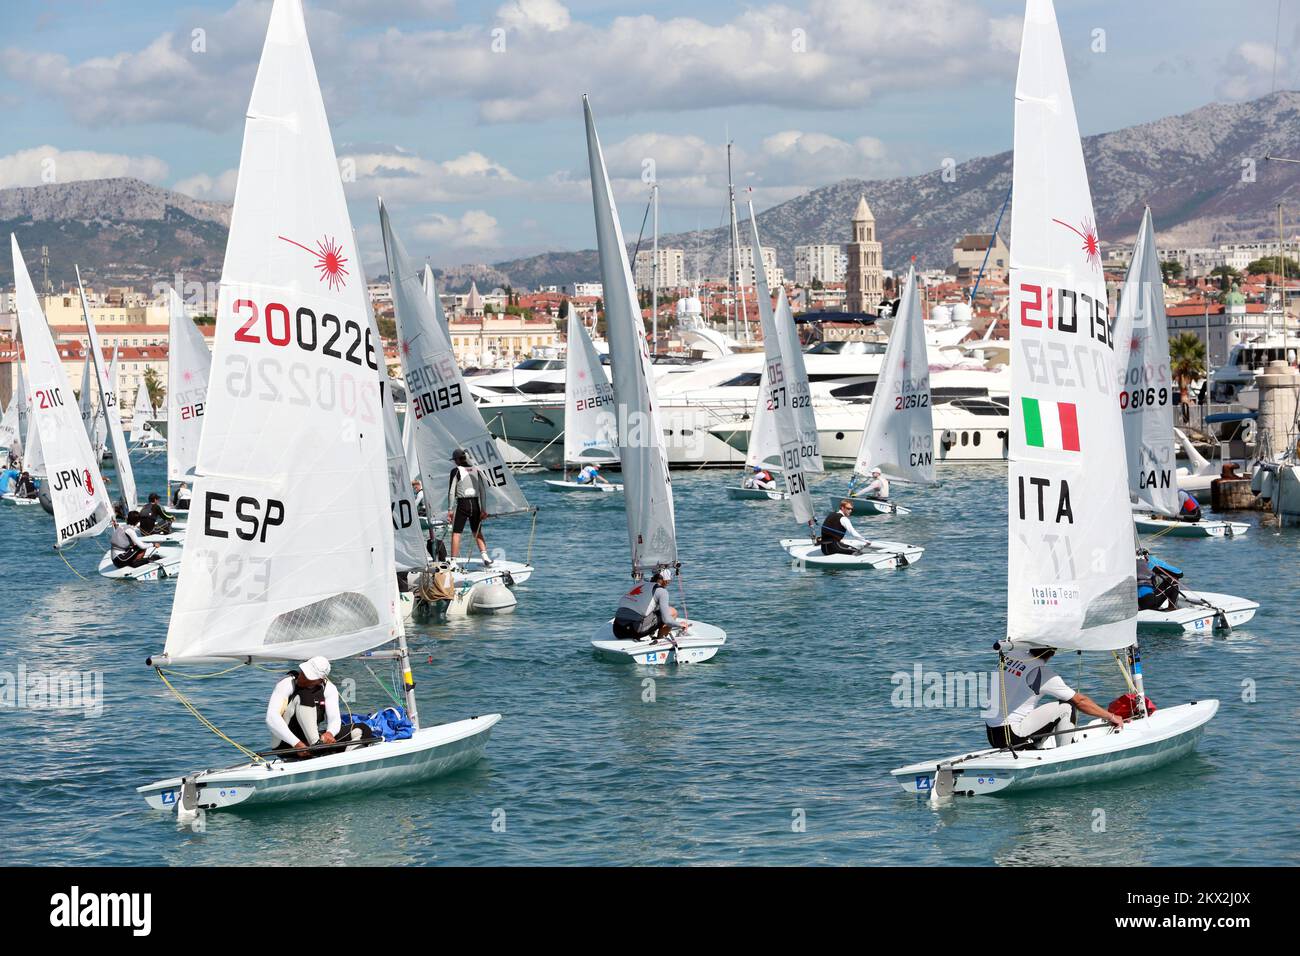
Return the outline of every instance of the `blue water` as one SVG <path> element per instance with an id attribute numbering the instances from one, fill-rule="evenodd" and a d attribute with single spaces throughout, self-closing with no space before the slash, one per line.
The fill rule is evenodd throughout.
<path id="1" fill-rule="evenodd" d="M 93 573 L 102 545 L 84 542 L 67 556 L 83 582 L 52 552 L 50 519 L 37 509 L 0 511 L 8 556 L 0 600 L 0 671 L 102 671 L 103 715 L 0 708 L 0 840 L 7 864 L 279 864 L 290 858 L 329 864 L 1024 864 L 1294 864 L 1300 852 L 1292 805 L 1297 787 L 1298 532 L 1261 529 L 1235 541 L 1161 540 L 1157 553 L 1183 567 L 1194 586 L 1252 596 L 1264 604 L 1255 621 L 1227 636 L 1147 638 L 1143 645 L 1148 692 L 1158 705 L 1214 696 L 1223 702 L 1196 755 L 1140 779 L 963 802 L 937 812 L 901 792 L 888 771 L 907 762 L 984 746 L 978 709 L 893 707 L 891 675 L 922 666 L 943 671 L 988 670 L 1005 617 L 1005 467 L 945 467 L 937 490 L 908 496 L 912 517 L 864 522 L 873 534 L 926 544 L 924 561 L 901 572 L 826 573 L 792 571 L 775 539 L 795 532 L 785 504 L 731 501 L 724 489 L 733 476 L 716 472 L 674 474 L 688 612 L 728 630 L 729 643 L 714 661 L 689 669 L 639 669 L 593 659 L 587 639 L 624 590 L 628 560 L 621 498 L 581 500 L 546 492 L 538 475 L 520 482 L 541 510 L 533 543 L 534 579 L 520 588 L 516 614 L 417 629 L 419 701 L 425 725 L 490 712 L 504 713 L 481 764 L 447 778 L 358 797 L 211 815 L 198 834 L 145 807 L 133 788 L 168 774 L 239 762 L 239 754 L 192 719 L 143 662 L 163 645 L 174 585 L 107 582 Z M 228 735 L 259 748 L 268 742 L 261 715 L 277 672 L 246 669 L 181 685 Z M 1065 678 L 1102 702 L 1123 689 L 1111 661 L 1058 661 Z M 491 522 L 488 543 L 521 557 L 528 547 L 529 522 Z M 357 678 L 358 708 L 383 706 L 386 697 L 363 667 L 344 661 L 334 675 Z M 162 487 L 162 463 L 138 465 L 141 489 Z M 828 478 L 816 500 L 821 505 L 848 477 L 843 471 Z M 1254 682 L 1255 703 L 1243 702 L 1243 682 Z"/>

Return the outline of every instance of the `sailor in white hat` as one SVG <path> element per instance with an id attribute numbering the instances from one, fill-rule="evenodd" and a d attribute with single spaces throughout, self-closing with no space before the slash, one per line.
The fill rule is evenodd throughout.
<path id="1" fill-rule="evenodd" d="M 871 470 L 871 480 L 862 490 L 859 496 L 884 501 L 888 501 L 890 490 L 888 480 L 884 477 L 880 468 L 876 467 Z"/>
<path id="2" fill-rule="evenodd" d="M 316 656 L 302 663 L 277 683 L 268 704 L 265 721 L 275 737 L 274 746 L 278 748 L 289 747 L 302 751 L 317 743 L 334 744 L 341 729 L 341 717 L 337 687 L 328 680 L 331 669 L 330 661 L 322 656 Z M 322 719 L 327 727 L 323 733 L 319 730 Z M 312 752 L 304 752 L 300 756 L 313 756 Z"/>

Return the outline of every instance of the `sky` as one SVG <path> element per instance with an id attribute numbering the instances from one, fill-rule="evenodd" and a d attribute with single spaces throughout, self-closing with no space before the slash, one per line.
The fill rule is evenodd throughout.
<path id="1" fill-rule="evenodd" d="M 652 177 L 659 181 L 662 233 L 723 225 L 726 201 L 726 140 L 733 140 L 735 180 L 762 209 L 847 176 L 870 179 L 939 171 L 944 162 L 1008 150 L 1022 3 L 1009 0 L 791 0 L 776 3 L 681 0 L 304 0 L 308 27 L 338 153 L 357 173 L 347 187 L 353 220 L 369 267 L 382 259 L 373 197 L 382 193 L 410 250 L 440 267 L 594 246 L 580 97 L 589 92 L 627 233 L 638 234 Z M 53 170 L 59 181 L 130 175 L 204 199 L 232 199 L 247 105 L 271 0 L 0 0 L 0 187 L 38 184 Z M 1081 130 L 1086 135 L 1300 85 L 1300 5 L 1291 0 L 1059 0 L 1057 7 Z"/>

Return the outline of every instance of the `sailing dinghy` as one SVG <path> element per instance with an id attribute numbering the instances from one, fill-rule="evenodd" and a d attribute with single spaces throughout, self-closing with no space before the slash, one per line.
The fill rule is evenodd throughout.
<path id="1" fill-rule="evenodd" d="M 456 359 L 436 289 L 426 293 L 422 275 L 392 227 L 387 208 L 381 198 L 379 210 L 399 339 L 399 355 L 407 388 L 408 415 L 415 415 L 414 434 L 427 508 L 432 518 L 433 506 L 446 486 L 455 449 L 464 449 L 484 478 L 488 496 L 481 504 L 484 520 L 533 512 L 472 399 Z M 452 559 L 458 586 L 468 585 L 466 609 L 491 613 L 512 609 L 518 601 L 502 591 L 529 580 L 534 570 L 530 563 L 498 557 L 486 565 L 482 557 Z M 468 526 L 466 548 L 474 548 Z"/>
<path id="2" fill-rule="evenodd" d="M 633 593 L 648 586 L 652 573 L 665 568 L 679 573 L 672 490 L 666 453 L 664 449 L 645 330 L 610 183 L 588 98 L 583 96 L 583 104 L 598 251 L 613 372 L 617 445 L 625 491 L 624 500 L 632 562 Z M 608 659 L 654 665 L 699 663 L 713 658 L 727 640 L 722 628 L 686 617 L 684 606 L 674 629 L 666 638 L 619 639 L 614 633 L 612 619 L 599 626 L 591 643 L 597 654 Z"/>
<path id="3" fill-rule="evenodd" d="M 613 418 L 614 400 L 613 388 L 606 377 L 597 352 L 575 308 L 570 302 L 568 309 L 564 427 L 564 480 L 546 479 L 545 485 L 553 492 L 593 495 L 621 493 L 624 486 L 595 478 L 584 482 L 569 480 L 568 471 L 570 464 L 580 467 L 618 463 L 616 426 Z"/>
<path id="4" fill-rule="evenodd" d="M 347 208 L 299 0 L 275 0 L 248 115 L 220 292 L 212 370 L 193 493 L 194 508 L 205 516 L 186 536 L 183 564 L 163 654 L 149 660 L 156 669 L 215 661 L 299 661 L 318 655 L 333 659 L 361 655 L 398 661 L 414 735 L 302 760 L 262 755 L 241 746 L 250 763 L 159 780 L 137 791 L 157 809 L 209 810 L 329 796 L 424 780 L 479 760 L 498 715 L 493 714 L 427 728 L 420 726 L 397 594 L 381 400 L 381 345 L 370 333 Z M 375 650 L 396 640 L 396 651 Z"/>
<path id="5" fill-rule="evenodd" d="M 890 569 L 908 566 L 921 558 L 925 549 L 900 542 L 871 540 L 851 554 L 823 554 L 806 475 L 824 471 L 808 379 L 791 311 L 783 288 L 778 289 L 774 311 L 763 269 L 755 270 L 757 302 L 763 331 L 765 362 L 762 380 L 767 386 L 760 396 L 760 414 L 764 405 L 769 406 L 774 420 L 785 489 L 797 522 L 808 528 L 806 537 L 781 539 L 780 544 L 798 566 L 825 569 Z M 751 203 L 750 214 L 753 252 L 761 262 L 759 235 Z"/>
<path id="6" fill-rule="evenodd" d="M 926 336 L 915 268 L 911 267 L 902 293 L 899 311 L 895 318 L 883 361 L 882 371 L 876 384 L 850 484 L 849 496 L 854 502 L 854 514 L 870 515 L 910 515 L 910 510 L 879 496 L 869 495 L 864 491 L 877 469 L 886 483 L 890 481 L 928 485 L 936 481 L 933 454 L 933 422 Z"/>
<path id="7" fill-rule="evenodd" d="M 777 432 L 776 412 L 767 382 L 768 371 L 765 363 L 760 376 L 759 388 L 750 430 L 750 439 L 747 445 L 746 456 L 741 484 L 728 487 L 728 493 L 731 498 L 740 500 L 773 501 L 790 500 L 790 493 L 777 487 L 765 488 L 760 485 L 757 476 L 764 471 L 771 473 L 779 470 L 782 456 L 781 444 Z"/>
<path id="8" fill-rule="evenodd" d="M 202 433 L 211 361 L 211 354 L 199 329 L 186 313 L 183 301 L 174 288 L 168 288 L 170 346 L 169 351 L 167 405 L 167 474 L 169 499 L 177 511 L 188 511 L 190 500 L 188 486 L 193 483 L 198 457 L 198 448 Z"/>
<path id="9" fill-rule="evenodd" d="M 24 349 L 27 374 L 26 385 L 30 399 L 30 431 L 38 434 L 54 522 L 56 551 L 81 539 L 97 536 L 111 524 L 112 513 L 105 485 L 58 351 L 41 308 L 16 238 L 11 235 L 16 307 Z"/>
<path id="10" fill-rule="evenodd" d="M 22 468 L 34 477 L 38 475 L 34 467 L 35 459 L 32 454 L 34 444 L 38 448 L 31 410 L 31 393 L 27 387 L 23 361 L 18 359 L 15 363 L 16 379 L 14 394 L 6 417 L 10 420 L 12 431 L 6 439 L 10 444 L 10 454 L 19 457 Z M 0 501 L 19 507 L 27 507 L 41 503 L 39 497 L 20 496 L 11 491 L 4 491 L 0 496 Z"/>
<path id="11" fill-rule="evenodd" d="M 1008 636 L 997 644 L 1000 655 L 1044 647 L 1113 654 L 1135 702 L 1135 715 L 1118 731 L 1107 722 L 1091 722 L 1062 735 L 1045 735 L 1033 749 L 988 749 L 902 767 L 892 773 L 904 790 L 939 802 L 953 795 L 972 796 L 1089 782 L 1149 771 L 1192 752 L 1219 701 L 1204 700 L 1148 711 L 1136 635 L 1136 585 L 1123 428 L 1118 397 L 1119 378 L 1091 202 L 1066 67 L 1051 0 L 1028 0 L 1016 90 L 1010 283 L 1013 422 L 1009 470 Z"/>
<path id="12" fill-rule="evenodd" d="M 1201 538 L 1233 538 L 1248 533 L 1248 523 L 1212 520 L 1183 521 L 1179 516 L 1179 485 L 1176 464 L 1174 416 L 1174 385 L 1170 368 L 1167 325 L 1162 278 L 1150 208 L 1144 212 L 1132 259 L 1120 292 L 1118 312 L 1114 332 L 1123 377 L 1119 403 L 1123 412 L 1131 498 L 1137 532 L 1146 535 Z"/>

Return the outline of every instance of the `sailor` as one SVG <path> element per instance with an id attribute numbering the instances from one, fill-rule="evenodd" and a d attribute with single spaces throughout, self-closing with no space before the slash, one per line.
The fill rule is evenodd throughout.
<path id="1" fill-rule="evenodd" d="M 16 481 L 20 477 L 21 472 L 18 468 L 10 467 L 0 471 L 0 494 L 9 494 L 16 485 Z"/>
<path id="2" fill-rule="evenodd" d="M 148 503 L 139 511 L 141 531 L 145 534 L 167 534 L 171 532 L 174 516 L 161 507 L 158 493 L 151 493 L 148 498 Z"/>
<path id="3" fill-rule="evenodd" d="M 14 489 L 14 496 L 20 498 L 33 498 L 37 497 L 37 493 L 38 485 L 26 470 L 23 470 L 15 482 Z"/>
<path id="4" fill-rule="evenodd" d="M 1202 510 L 1196 498 L 1189 493 L 1179 489 L 1179 520 L 1187 522 L 1196 522 L 1202 519 Z"/>
<path id="5" fill-rule="evenodd" d="M 1182 577 L 1182 570 L 1150 556 L 1147 550 L 1141 549 L 1137 552 L 1136 565 L 1137 591 L 1139 610 L 1172 611 L 1176 609 L 1180 591 L 1178 579 Z"/>
<path id="6" fill-rule="evenodd" d="M 852 502 L 848 499 L 843 499 L 838 510 L 829 514 L 822 524 L 820 541 L 822 553 L 826 555 L 839 554 L 857 555 L 870 544 L 851 524 L 850 517 L 853 511 Z"/>
<path id="7" fill-rule="evenodd" d="M 1006 656 L 998 686 L 993 689 L 994 699 L 989 709 L 983 712 L 989 742 L 993 747 L 1018 749 L 1037 745 L 1044 750 L 1069 742 L 1068 735 L 1054 734 L 1036 741 L 1029 739 L 1038 733 L 1073 730 L 1073 709 L 1110 722 L 1118 729 L 1123 727 L 1123 718 L 1100 707 L 1086 695 L 1071 689 L 1047 663 L 1055 653 L 1055 648 L 1044 647 L 1034 649 L 1024 656 Z M 1041 705 L 1037 702 L 1045 694 L 1055 700 Z"/>
<path id="8" fill-rule="evenodd" d="M 600 475 L 600 465 L 596 463 L 589 463 L 581 469 L 576 478 L 577 483 L 582 484 L 594 484 L 598 482 L 610 483 Z"/>
<path id="9" fill-rule="evenodd" d="M 861 491 L 860 496 L 876 500 L 887 501 L 889 497 L 890 491 L 888 480 L 884 477 L 880 468 L 876 467 L 871 470 L 871 479 Z"/>
<path id="10" fill-rule="evenodd" d="M 127 516 L 125 524 L 115 522 L 110 538 L 110 553 L 113 564 L 118 568 L 137 567 L 159 559 L 155 549 L 150 553 L 151 547 L 142 538 L 139 527 L 140 523 L 140 513 L 132 510 Z"/>
<path id="11" fill-rule="evenodd" d="M 452 458 L 454 466 L 449 475 L 447 520 L 453 523 L 450 556 L 454 560 L 458 557 L 461 535 L 467 523 L 478 545 L 484 568 L 490 567 L 492 563 L 489 557 L 481 528 L 482 521 L 488 516 L 484 509 L 487 489 L 486 480 L 480 471 L 471 461 L 466 450 L 459 448 L 454 451 Z"/>
<path id="12" fill-rule="evenodd" d="M 775 490 L 776 483 L 771 473 L 766 469 L 760 465 L 755 465 L 752 470 L 752 474 L 747 477 L 744 483 L 745 487 L 755 489 L 767 491 Z"/>
<path id="13" fill-rule="evenodd" d="M 319 755 L 325 751 L 308 751 L 309 747 L 318 743 L 334 744 L 341 735 L 342 722 L 337 687 L 328 680 L 331 669 L 330 661 L 322 656 L 316 656 L 299 665 L 276 684 L 269 701 L 266 713 L 266 724 L 273 734 L 275 748 L 291 747 L 303 753 L 295 755 L 304 758 Z M 347 736 L 358 740 L 361 734 L 353 728 Z M 322 719 L 325 724 L 324 732 L 319 731 Z"/>
<path id="14" fill-rule="evenodd" d="M 191 492 L 188 485 L 183 482 L 179 482 L 171 495 L 171 503 L 177 510 L 188 511 L 191 499 Z"/>
<path id="15" fill-rule="evenodd" d="M 677 612 L 669 603 L 669 593 L 667 587 L 673 574 L 669 568 L 660 568 L 654 572 L 648 585 L 643 581 L 638 583 L 620 601 L 613 623 L 613 631 L 616 638 L 632 640 L 651 638 L 664 638 L 670 634 L 677 620 Z"/>
<path id="16" fill-rule="evenodd" d="M 425 515 L 425 499 L 424 492 L 421 480 L 417 478 L 411 481 L 415 509 L 418 515 Z"/>

